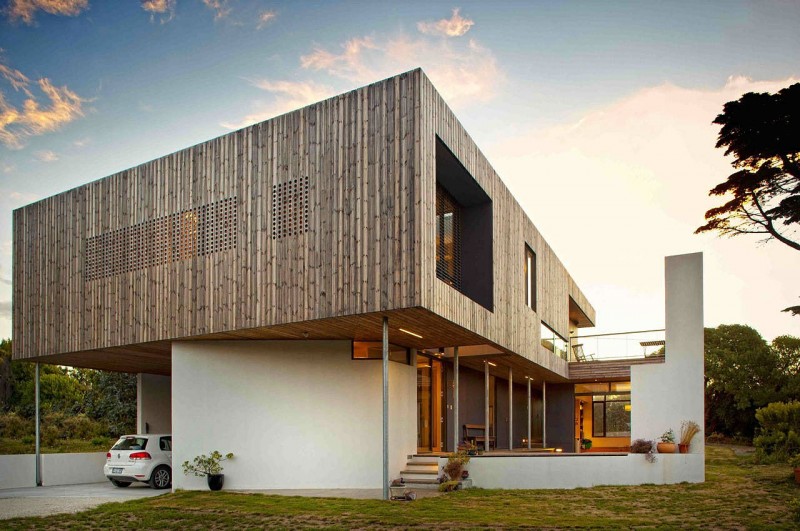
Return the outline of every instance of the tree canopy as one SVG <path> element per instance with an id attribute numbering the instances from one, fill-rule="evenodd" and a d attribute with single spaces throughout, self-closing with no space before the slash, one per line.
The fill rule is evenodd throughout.
<path id="1" fill-rule="evenodd" d="M 761 234 L 768 240 L 773 238 L 796 250 L 800 250 L 800 240 L 795 236 L 800 222 L 800 120 L 800 82 L 775 93 L 747 93 L 737 100 L 725 104 L 722 113 L 712 122 L 721 126 L 716 147 L 726 149 L 725 154 L 734 156 L 733 165 L 737 170 L 710 191 L 711 196 L 727 196 L 727 202 L 706 212 L 706 224 L 697 229 L 695 233 L 716 232 L 722 235 Z"/>

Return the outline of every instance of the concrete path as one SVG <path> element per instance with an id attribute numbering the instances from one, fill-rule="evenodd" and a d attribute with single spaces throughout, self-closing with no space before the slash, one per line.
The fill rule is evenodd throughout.
<path id="1" fill-rule="evenodd" d="M 62 513 L 74 513 L 92 508 L 107 502 L 120 502 L 169 493 L 170 489 L 160 490 L 152 489 L 148 486 L 143 484 L 138 485 L 134 484 L 127 488 L 116 488 L 109 482 L 78 485 L 33 487 L 10 489 L 0 489 L 0 520 L 5 519 L 28 516 L 45 516 Z"/>

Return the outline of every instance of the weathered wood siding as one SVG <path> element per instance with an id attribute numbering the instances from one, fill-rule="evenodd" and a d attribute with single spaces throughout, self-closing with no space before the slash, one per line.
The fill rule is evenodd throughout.
<path id="1" fill-rule="evenodd" d="M 421 153 L 423 208 L 420 212 L 424 245 L 422 252 L 422 304 L 434 312 L 560 375 L 567 375 L 567 362 L 540 346 L 540 320 L 544 321 L 566 339 L 569 335 L 569 297 L 570 295 L 594 321 L 594 310 L 572 280 L 561 262 L 503 183 L 486 158 L 427 78 L 423 78 L 421 85 L 422 94 Z M 437 135 L 456 156 L 492 200 L 493 228 L 494 310 L 488 310 L 437 278 L 435 270 L 435 184 L 436 180 L 435 139 Z M 537 311 L 531 310 L 525 303 L 524 255 L 525 243 L 535 252 L 537 264 Z"/>
<path id="2" fill-rule="evenodd" d="M 103 348 L 420 305 L 421 280 L 418 275 L 421 244 L 416 212 L 419 208 L 419 84 L 423 74 L 416 70 L 310 106 L 209 141 L 18 209 L 14 213 L 13 350 L 18 358 Z M 235 248 L 93 280 L 85 279 L 87 238 L 218 201 L 236 197 L 239 229 Z M 273 184 L 309 176 L 309 229 L 306 233 L 272 240 L 271 197 Z"/>

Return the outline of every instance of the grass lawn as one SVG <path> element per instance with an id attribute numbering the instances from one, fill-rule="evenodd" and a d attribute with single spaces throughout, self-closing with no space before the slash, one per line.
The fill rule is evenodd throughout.
<path id="1" fill-rule="evenodd" d="M 43 528 L 56 529 L 68 528 L 95 529 L 110 527 L 132 529 L 197 529 L 278 527 L 286 528 L 322 527 L 351 529 L 360 528 L 416 527 L 420 528 L 509 527 L 673 528 L 679 527 L 720 529 L 743 528 L 797 529 L 800 525 L 795 516 L 799 510 L 800 488 L 794 485 L 791 469 L 786 465 L 755 465 L 749 457 L 736 455 L 730 447 L 708 446 L 707 451 L 707 482 L 695 485 L 685 484 L 667 486 L 597 487 L 591 489 L 514 491 L 472 489 L 412 502 L 284 497 L 224 492 L 182 492 L 122 503 L 112 503 L 78 514 L 2 521 L 2 527 L 9 529 Z"/>

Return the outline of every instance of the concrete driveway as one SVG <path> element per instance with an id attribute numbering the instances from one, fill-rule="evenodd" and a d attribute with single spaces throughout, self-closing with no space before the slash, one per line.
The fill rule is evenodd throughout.
<path id="1" fill-rule="evenodd" d="M 116 488 L 109 482 L 98 483 L 77 485 L 32 487 L 9 489 L 0 489 L 0 520 L 5 519 L 28 516 L 44 516 L 62 513 L 73 513 L 92 508 L 105 503 L 114 502 L 121 502 L 141 498 L 161 495 L 170 492 L 170 489 L 160 490 L 155 490 L 144 484 L 132 485 L 127 488 Z"/>

